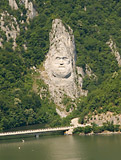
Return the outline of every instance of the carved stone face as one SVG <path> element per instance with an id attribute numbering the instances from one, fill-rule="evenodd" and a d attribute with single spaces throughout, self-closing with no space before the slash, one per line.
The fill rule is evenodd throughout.
<path id="1" fill-rule="evenodd" d="M 52 74 L 54 77 L 61 78 L 69 78 L 71 75 L 72 71 L 72 67 L 71 56 L 70 58 L 67 54 L 61 53 L 57 53 L 59 54 L 54 55 L 52 59 L 52 63 L 51 65 L 52 69 L 51 67 Z"/>

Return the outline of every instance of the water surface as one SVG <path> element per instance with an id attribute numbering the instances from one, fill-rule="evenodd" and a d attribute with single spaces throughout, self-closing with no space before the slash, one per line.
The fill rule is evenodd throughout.
<path id="1" fill-rule="evenodd" d="M 67 136 L 59 135 L 57 136 L 42 136 L 38 139 L 32 138 L 24 138 L 25 142 L 23 144 L 21 140 L 22 139 L 6 140 L 0 140 L 0 160 L 117 160 L 121 159 L 121 135 L 100 136 Z"/>

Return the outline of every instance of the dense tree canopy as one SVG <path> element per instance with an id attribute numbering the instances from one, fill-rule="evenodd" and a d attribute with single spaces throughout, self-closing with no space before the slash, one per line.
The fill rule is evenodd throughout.
<path id="1" fill-rule="evenodd" d="M 0 36 L 4 41 L 4 48 L 0 49 L 0 125 L 1 130 L 15 127 L 25 125 L 40 123 L 59 125 L 61 124 L 61 120 L 56 112 L 54 103 L 50 101 L 48 97 L 46 99 L 42 99 L 32 90 L 33 79 L 30 68 L 34 64 L 37 68 L 44 60 L 49 48 L 49 34 L 51 27 L 52 20 L 56 18 L 62 19 L 63 23 L 67 24 L 72 28 L 74 32 L 77 56 L 77 66 L 83 67 L 84 69 L 87 63 L 97 77 L 97 80 L 90 79 L 87 75 L 84 80 L 83 88 L 88 90 L 89 92 L 87 97 L 82 97 L 81 102 L 77 104 L 77 109 L 73 115 L 82 117 L 90 111 L 96 110 L 99 112 L 105 112 L 109 110 L 117 113 L 121 113 L 121 72 L 115 57 L 106 43 L 111 38 L 116 44 L 119 54 L 121 51 L 121 10 L 121 2 L 118 0 L 60 0 L 62 1 L 54 0 L 35 0 L 33 2 L 34 6 L 38 13 L 38 15 L 34 19 L 30 21 L 30 24 L 25 23 L 24 25 L 20 24 L 20 34 L 17 38 L 17 44 L 18 46 L 14 52 L 12 49 L 12 42 L 10 39 L 7 43 L 5 34 L 0 28 Z M 17 18 L 18 24 L 21 19 L 26 20 L 26 11 L 24 7 L 20 5 L 18 0 L 19 10 L 12 10 L 8 4 L 8 1 L 0 0 L 0 12 L 6 10 Z M 25 43 L 28 49 L 24 51 L 23 45 Z M 20 16 L 21 12 L 25 13 L 23 17 Z M 27 26 L 27 31 L 24 27 Z"/>

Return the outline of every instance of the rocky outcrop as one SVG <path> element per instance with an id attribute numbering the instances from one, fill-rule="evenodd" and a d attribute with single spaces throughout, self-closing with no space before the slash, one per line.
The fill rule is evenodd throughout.
<path id="1" fill-rule="evenodd" d="M 86 64 L 86 70 L 85 71 L 88 76 L 93 79 L 97 79 L 97 77 L 93 72 L 89 66 L 89 65 Z"/>
<path id="2" fill-rule="evenodd" d="M 10 5 L 12 9 L 17 10 L 18 10 L 18 6 L 15 0 L 9 0 L 9 5 Z"/>
<path id="3" fill-rule="evenodd" d="M 20 0 L 20 4 L 21 3 L 25 5 L 25 9 L 27 9 L 27 22 L 29 22 L 29 19 L 33 19 L 36 15 L 37 17 L 37 12 L 34 7 L 32 2 L 27 0 Z"/>
<path id="4" fill-rule="evenodd" d="M 20 32 L 20 26 L 24 24 L 26 23 L 24 22 L 28 22 L 29 24 L 29 19 L 33 19 L 37 14 L 36 10 L 34 9 L 33 4 L 31 1 L 25 0 L 18 0 L 20 1 L 13 0 L 9 0 L 9 5 L 10 5 L 12 9 L 17 10 L 19 10 L 20 5 L 24 5 L 26 10 L 27 10 L 26 16 L 27 14 L 27 18 L 26 20 L 20 20 L 18 23 L 17 20 L 14 16 L 9 14 L 8 11 L 4 11 L 3 13 L 0 13 L 0 26 L 1 30 L 5 33 L 7 41 L 9 41 L 11 38 L 13 41 L 13 49 L 15 50 L 16 46 L 17 48 L 16 39 Z M 5 46 L 3 46 L 3 41 L 4 41 L 1 36 L 0 41 L 0 46 L 1 48 Z M 24 43 L 23 45 L 23 46 L 26 51 L 27 47 Z M 24 15 L 21 11 L 21 19 Z M 24 28 L 27 30 L 27 27 Z"/>
<path id="5" fill-rule="evenodd" d="M 33 19 L 37 14 L 37 13 L 34 7 L 32 2 L 27 0 L 19 0 L 19 4 L 21 5 L 22 4 L 23 5 L 24 4 L 26 10 L 27 8 L 27 22 L 29 22 L 29 19 Z M 10 5 L 12 9 L 18 10 L 19 8 L 15 0 L 9 0 L 9 5 Z"/>
<path id="6" fill-rule="evenodd" d="M 100 126 L 100 125 L 104 125 L 102 124 L 109 122 L 111 123 L 112 121 L 114 125 L 121 125 L 121 114 L 117 114 L 117 115 L 112 112 L 107 111 L 109 112 L 105 113 L 97 114 L 95 116 L 95 114 L 91 116 L 89 115 L 85 117 L 84 122 L 86 123 L 90 123 L 88 124 L 94 123 Z"/>
<path id="7" fill-rule="evenodd" d="M 4 39 L 0 38 L 0 47 L 3 48 L 3 43 L 2 45 L 3 40 Z"/>
<path id="8" fill-rule="evenodd" d="M 117 49 L 116 45 L 110 37 L 109 43 L 108 41 L 107 43 L 109 46 L 112 52 L 112 55 L 113 53 L 115 57 L 117 62 L 118 62 L 118 66 L 121 67 L 121 58 L 120 54 Z"/>
<path id="9" fill-rule="evenodd" d="M 44 80 L 47 85 L 48 83 L 50 93 L 56 104 L 61 107 L 61 109 L 57 109 L 57 111 L 62 117 L 67 115 L 66 110 L 65 112 L 65 107 L 62 102 L 64 95 L 68 96 L 72 99 L 74 99 L 82 95 L 87 95 L 87 91 L 82 90 L 82 85 L 84 74 L 83 69 L 78 67 L 77 69 L 78 75 L 76 72 L 76 65 L 75 67 L 76 58 L 75 43 L 72 29 L 68 26 L 63 24 L 61 20 L 59 19 L 55 19 L 52 23 L 52 29 L 49 36 L 50 44 L 49 52 L 48 52 L 45 63 L 44 62 L 45 71 L 42 72 L 42 77 Z"/>
<path id="10" fill-rule="evenodd" d="M 29 2 L 27 6 L 26 4 L 27 10 L 28 8 L 27 15 L 28 19 L 33 19 L 37 14 L 37 13 L 34 7 L 33 8 L 33 3 L 31 2 Z"/>
<path id="11" fill-rule="evenodd" d="M 6 11 L 0 14 L 1 15 L 0 22 L 0 27 L 2 31 L 4 31 L 7 38 L 7 41 L 9 41 L 12 37 L 13 41 L 13 50 L 16 46 L 16 39 L 19 34 L 20 30 L 19 26 L 15 17 L 11 15 Z M 1 44 L 2 46 L 2 42 L 1 40 Z"/>

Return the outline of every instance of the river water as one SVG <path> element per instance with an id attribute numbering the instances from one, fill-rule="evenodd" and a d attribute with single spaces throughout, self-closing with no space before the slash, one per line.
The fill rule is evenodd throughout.
<path id="1" fill-rule="evenodd" d="M 94 136 L 70 136 L 57 135 L 53 136 L 41 136 L 37 139 L 33 138 L 24 138 L 25 142 L 23 144 L 20 138 L 16 139 L 0 140 L 0 160 L 120 160 L 121 158 L 121 135 L 116 135 L 104 136 L 100 135 Z"/>

